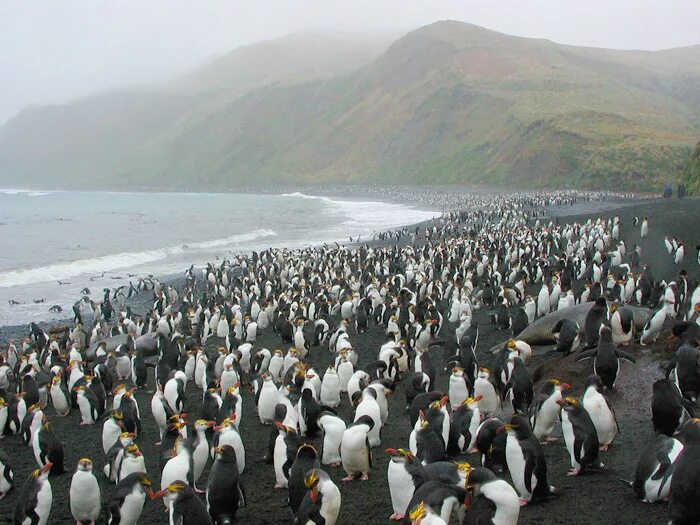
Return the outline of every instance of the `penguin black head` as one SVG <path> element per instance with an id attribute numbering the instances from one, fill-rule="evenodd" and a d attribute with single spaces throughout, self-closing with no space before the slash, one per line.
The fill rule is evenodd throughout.
<path id="1" fill-rule="evenodd" d="M 497 480 L 498 478 L 490 469 L 486 468 L 472 468 L 468 471 L 467 480 L 467 489 L 474 489 L 478 488 L 482 484 Z"/>
<path id="2" fill-rule="evenodd" d="M 363 425 L 367 425 L 371 431 L 374 426 L 374 421 L 370 416 L 366 415 L 363 415 L 355 421 L 351 426 Z"/>
<path id="3" fill-rule="evenodd" d="M 225 445 L 215 448 L 215 451 L 219 460 L 225 463 L 233 463 L 237 461 L 236 453 L 232 446 L 228 445 Z"/>
<path id="4" fill-rule="evenodd" d="M 524 416 L 520 414 L 514 414 L 511 418 L 509 423 L 500 428 L 498 432 L 513 432 L 519 440 L 525 439 L 532 435 L 532 431 L 528 419 Z"/>
<path id="5" fill-rule="evenodd" d="M 602 324 L 599 331 L 600 337 L 600 342 L 607 343 L 611 343 L 612 341 L 612 332 L 610 327 L 605 324 Z"/>
<path id="6" fill-rule="evenodd" d="M 586 381 L 586 389 L 587 389 L 592 386 L 594 386 L 596 390 L 600 391 L 602 388 L 602 382 L 601 378 L 597 375 L 594 374 L 589 376 Z"/>
<path id="7" fill-rule="evenodd" d="M 318 452 L 315 447 L 309 444 L 303 444 L 297 449 L 297 453 L 296 455 L 297 459 L 302 458 L 307 458 L 315 462 L 318 458 Z"/>

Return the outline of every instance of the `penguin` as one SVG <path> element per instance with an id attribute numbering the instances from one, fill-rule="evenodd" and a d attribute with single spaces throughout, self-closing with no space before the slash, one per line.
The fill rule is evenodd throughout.
<path id="1" fill-rule="evenodd" d="M 49 462 L 29 475 L 24 485 L 15 505 L 14 518 L 14 523 L 24 525 L 47 525 L 52 508 L 53 498 L 53 493 L 51 485 L 48 479 L 52 464 Z"/>
<path id="2" fill-rule="evenodd" d="M 165 487 L 153 495 L 154 500 L 160 497 L 167 499 L 166 505 L 169 509 L 170 524 L 189 525 L 214 525 L 205 505 L 190 486 L 185 482 L 181 480 L 176 480 Z"/>
<path id="3" fill-rule="evenodd" d="M 450 432 L 447 450 L 447 454 L 454 457 L 462 453 L 476 453 L 475 447 L 478 427 L 480 423 L 480 414 L 478 403 L 481 400 L 477 397 L 469 397 L 457 406 L 452 405 L 454 409 L 450 426 Z"/>
<path id="4" fill-rule="evenodd" d="M 666 304 L 665 301 L 662 305 L 650 315 L 649 319 L 642 330 L 642 334 L 640 337 L 640 344 L 644 346 L 655 343 L 659 336 L 666 320 L 667 314 Z"/>
<path id="5" fill-rule="evenodd" d="M 583 407 L 588 413 L 594 425 L 600 446 L 601 451 L 607 451 L 613 441 L 619 430 L 614 412 L 608 400 L 604 397 L 600 391 L 602 387 L 602 382 L 600 376 L 594 375 L 587 378 L 586 388 L 582 400 Z"/>
<path id="6" fill-rule="evenodd" d="M 607 389 L 612 389 L 614 387 L 620 367 L 620 359 L 624 359 L 636 364 L 636 359 L 630 354 L 615 347 L 612 341 L 612 330 L 607 326 L 601 326 L 600 331 L 600 337 L 596 348 L 579 353 L 576 362 L 593 357 L 593 370 L 594 374 L 600 376 L 603 387 Z"/>
<path id="7" fill-rule="evenodd" d="M 524 330 L 529 326 L 529 319 L 527 313 L 523 307 L 518 307 L 516 310 L 512 320 L 512 324 L 511 328 L 514 336 L 517 336 Z"/>
<path id="8" fill-rule="evenodd" d="M 524 416 L 516 414 L 511 417 L 510 422 L 503 427 L 501 432 L 507 432 L 505 452 L 508 469 L 516 489 L 519 493 L 521 505 L 528 505 L 533 499 L 537 500 L 547 498 L 555 489 L 547 484 L 547 468 L 544 455 L 540 445 L 533 433 L 527 420 Z"/>
<path id="9" fill-rule="evenodd" d="M 640 235 L 642 239 L 648 236 L 649 230 L 649 221 L 647 217 L 644 217 L 641 223 L 640 231 Z"/>
<path id="10" fill-rule="evenodd" d="M 83 385 L 82 385 L 74 389 L 77 393 L 77 401 L 81 414 L 82 419 L 80 425 L 92 425 L 96 422 L 100 415 L 97 398 L 92 390 Z"/>
<path id="11" fill-rule="evenodd" d="M 675 384 L 684 398 L 695 403 L 700 393 L 700 365 L 698 362 L 698 348 L 693 344 L 682 344 L 677 350 L 675 356 L 675 364 L 669 373 L 669 377 Z"/>
<path id="12" fill-rule="evenodd" d="M 601 467 L 598 450 L 599 444 L 596 429 L 587 411 L 576 398 L 568 397 L 563 400 L 556 401 L 562 408 L 560 415 L 565 444 L 570 456 L 571 468 L 566 475 L 575 476 L 583 474 L 588 466 Z"/>
<path id="13" fill-rule="evenodd" d="M 147 497 L 152 498 L 153 494 L 151 487 L 151 483 L 144 473 L 132 473 L 121 480 L 117 485 L 110 495 L 106 503 L 107 513 L 107 521 L 108 525 L 137 525 L 140 517 Z"/>
<path id="14" fill-rule="evenodd" d="M 274 420 L 275 408 L 279 401 L 279 392 L 277 387 L 271 374 L 265 372 L 261 377 L 262 381 L 262 385 L 258 394 L 257 405 L 257 410 L 259 419 L 262 424 L 267 425 L 272 424 Z"/>
<path id="15" fill-rule="evenodd" d="M 103 451 L 106 455 L 109 450 L 119 438 L 124 429 L 122 421 L 124 415 L 118 410 L 113 410 L 103 424 L 102 435 L 102 445 Z"/>
<path id="16" fill-rule="evenodd" d="M 518 354 L 512 353 L 507 360 L 514 365 L 509 379 L 504 388 L 504 397 L 508 397 L 511 400 L 514 411 L 520 413 L 527 414 L 534 396 L 533 383 L 525 364 L 520 358 Z"/>
<path id="17" fill-rule="evenodd" d="M 436 424 L 426 419 L 421 418 L 413 438 L 415 441 L 415 456 L 424 464 L 430 464 L 445 459 L 446 444 Z"/>
<path id="18" fill-rule="evenodd" d="M 655 432 L 672 437 L 684 422 L 694 417 L 694 408 L 692 404 L 684 398 L 675 383 L 669 379 L 662 379 L 656 381 L 652 386 L 652 421 Z"/>
<path id="19" fill-rule="evenodd" d="M 376 391 L 373 387 L 369 386 L 359 393 L 360 399 L 355 409 L 354 422 L 365 416 L 372 418 L 374 424 L 368 433 L 370 447 L 375 448 L 381 445 L 381 440 L 380 433 L 382 425 L 381 416 L 381 411 L 377 399 L 377 395 Z"/>
<path id="20" fill-rule="evenodd" d="M 303 444 L 297 449 L 294 461 L 289 470 L 289 479 L 288 483 L 289 489 L 289 505 L 293 515 L 297 514 L 306 492 L 304 484 L 304 479 L 305 473 L 312 469 L 320 468 L 320 464 L 317 450 L 311 445 L 307 444 Z"/>
<path id="21" fill-rule="evenodd" d="M 174 376 L 167 381 L 163 390 L 164 397 L 171 409 L 175 414 L 179 414 L 184 411 L 185 399 L 185 388 L 187 380 L 185 373 L 181 371 L 177 371 Z"/>
<path id="22" fill-rule="evenodd" d="M 161 492 L 168 489 L 168 487 L 175 483 L 186 483 L 189 485 L 193 485 L 193 464 L 190 441 L 184 438 L 178 438 L 175 442 L 171 457 L 164 466 L 161 473 Z M 169 498 L 165 503 L 168 508 L 172 511 L 171 504 L 173 498 Z"/>
<path id="23" fill-rule="evenodd" d="M 52 377 L 49 392 L 49 396 L 57 416 L 63 417 L 69 414 L 71 407 L 70 396 L 61 381 L 61 375 L 57 374 Z"/>
<path id="24" fill-rule="evenodd" d="M 117 469 L 117 483 L 130 474 L 134 472 L 140 472 L 147 473 L 145 461 L 138 447 L 134 442 L 124 447 L 122 458 Z"/>
<path id="25" fill-rule="evenodd" d="M 642 453 L 636 467 L 634 480 L 631 485 L 638 499 L 646 503 L 653 503 L 667 500 L 670 493 L 671 483 L 676 461 L 683 449 L 683 444 L 675 438 L 666 436 L 658 436 Z"/>
<path id="26" fill-rule="evenodd" d="M 474 383 L 474 397 L 480 397 L 479 406 L 480 413 L 488 417 L 501 407 L 501 399 L 494 379 L 489 369 L 484 367 L 480 368 L 476 379 Z"/>
<path id="27" fill-rule="evenodd" d="M 62 443 L 59 441 L 51 429 L 48 421 L 45 421 L 41 428 L 35 433 L 32 439 L 32 445 L 34 456 L 40 468 L 44 468 L 47 464 L 51 464 L 51 475 L 59 475 L 64 473 L 64 451 Z"/>
<path id="28" fill-rule="evenodd" d="M 319 468 L 309 470 L 304 479 L 304 484 L 307 491 L 298 512 L 297 519 L 297 523 L 322 523 L 326 525 L 336 525 L 340 510 L 341 502 L 341 494 L 338 488 L 326 472 Z M 359 311 L 365 310 L 360 307 Z"/>
<path id="29" fill-rule="evenodd" d="M 330 365 L 324 374 L 321 385 L 320 396 L 321 405 L 332 408 L 336 408 L 340 405 L 341 399 L 341 389 L 340 378 L 334 366 Z"/>
<path id="30" fill-rule="evenodd" d="M 206 494 L 206 500 L 208 511 L 214 525 L 224 525 L 235 522 L 239 507 L 246 507 L 246 493 L 239 477 L 235 451 L 230 445 L 215 448 L 216 458 L 211 469 L 207 483 Z"/>
<path id="31" fill-rule="evenodd" d="M 225 418 L 219 426 L 214 427 L 215 434 L 212 446 L 212 458 L 213 456 L 213 449 L 227 444 L 232 446 L 236 452 L 237 464 L 240 474 L 245 470 L 246 458 L 245 449 L 239 432 L 235 425 L 236 414 L 230 418 Z"/>
<path id="32" fill-rule="evenodd" d="M 565 398 L 563 395 L 566 390 L 570 389 L 570 385 L 563 383 L 556 379 L 549 379 L 541 385 L 536 396 L 534 403 L 531 407 L 530 414 L 530 423 L 534 434 L 541 444 L 545 444 L 558 440 L 552 436 L 556 423 L 559 419 L 561 405 L 557 403 Z"/>
<path id="33" fill-rule="evenodd" d="M 466 399 L 470 397 L 471 385 L 469 378 L 465 375 L 463 367 L 453 367 L 451 375 L 449 379 L 448 394 L 450 405 L 455 409 L 461 405 Z"/>
<path id="34" fill-rule="evenodd" d="M 193 462 L 193 480 L 195 487 L 207 464 L 209 456 L 209 445 L 207 437 L 207 432 L 216 424 L 215 421 L 211 421 L 200 419 L 195 422 L 194 429 L 196 434 L 192 452 Z"/>
<path id="35" fill-rule="evenodd" d="M 607 303 L 604 297 L 598 297 L 586 316 L 584 324 L 584 335 L 586 343 L 586 348 L 595 348 L 599 339 L 601 326 L 608 318 L 608 310 Z"/>
<path id="36" fill-rule="evenodd" d="M 14 483 L 14 472 L 9 458 L 5 452 L 0 448 L 0 500 L 2 500 L 12 488 Z"/>
<path id="37" fill-rule="evenodd" d="M 147 365 L 140 351 L 134 350 L 131 356 L 131 378 L 137 389 L 142 389 L 146 387 L 147 377 Z"/>
<path id="38" fill-rule="evenodd" d="M 457 510 L 465 494 L 464 490 L 439 480 L 429 480 L 419 486 L 414 493 L 408 507 L 409 512 L 408 516 L 411 524 L 424 525 L 446 525 L 452 521 L 452 516 Z"/>
<path id="39" fill-rule="evenodd" d="M 697 524 L 700 513 L 700 419 L 695 418 L 688 421 L 682 429 L 682 436 L 685 442 L 684 447 L 676 459 L 670 489 L 670 497 L 669 512 L 672 524 Z"/>
<path id="40" fill-rule="evenodd" d="M 102 501 L 100 489 L 99 485 L 93 471 L 93 465 L 91 460 L 87 458 L 83 458 L 79 462 L 76 470 L 72 478 L 69 491 L 69 498 L 71 513 L 77 523 L 87 523 L 94 524 L 100 516 Z"/>
<path id="41" fill-rule="evenodd" d="M 634 325 L 633 312 L 628 308 L 613 304 L 611 307 L 612 315 L 610 319 L 610 326 L 612 330 L 612 335 L 613 343 L 617 345 L 629 345 L 634 335 Z"/>
<path id="42" fill-rule="evenodd" d="M 346 423 L 342 418 L 330 411 L 322 411 L 318 419 L 318 424 L 323 433 L 323 437 L 322 456 L 321 463 L 336 468 L 342 465 L 342 461 L 340 451 L 341 441 L 346 428 Z"/>
<path id="43" fill-rule="evenodd" d="M 347 475 L 342 481 L 348 482 L 354 480 L 357 475 L 360 474 L 360 479 L 364 481 L 369 479 L 369 474 L 372 467 L 371 446 L 370 448 L 368 435 L 374 424 L 374 420 L 367 415 L 363 415 L 347 427 L 343 434 L 341 442 L 341 458 L 343 467 Z"/>
<path id="44" fill-rule="evenodd" d="M 502 525 L 517 525 L 520 511 L 518 494 L 507 482 L 499 478 L 490 470 L 486 468 L 469 468 L 466 487 L 474 494 L 466 510 L 461 525 L 497 524 Z"/>
<path id="45" fill-rule="evenodd" d="M 289 480 L 289 471 L 295 455 L 301 443 L 298 435 L 296 429 L 285 425 L 279 420 L 274 423 L 278 430 L 278 434 L 274 442 L 272 455 L 272 459 L 275 476 L 275 489 L 287 488 Z"/>
<path id="46" fill-rule="evenodd" d="M 556 341 L 556 351 L 567 355 L 577 351 L 580 346 L 580 336 L 581 330 L 579 324 L 575 321 L 566 318 L 559 321 L 555 326 L 552 331 Z"/>

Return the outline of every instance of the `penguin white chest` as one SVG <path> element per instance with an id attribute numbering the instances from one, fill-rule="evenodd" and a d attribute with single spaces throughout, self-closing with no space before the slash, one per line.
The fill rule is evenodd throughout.
<path id="1" fill-rule="evenodd" d="M 525 477 L 526 461 L 523 451 L 517 438 L 513 435 L 508 434 L 506 441 L 506 458 L 509 471 L 516 489 L 522 498 L 529 501 L 532 496 L 532 492 L 527 490 L 525 482 Z M 533 492 L 535 488 L 537 481 L 533 471 L 531 482 L 531 488 Z"/>
<path id="2" fill-rule="evenodd" d="M 415 488 L 411 475 L 406 470 L 403 464 L 395 461 L 389 461 L 387 473 L 387 478 L 390 490 L 393 512 L 404 516 L 407 512 L 408 506 L 413 495 Z"/>

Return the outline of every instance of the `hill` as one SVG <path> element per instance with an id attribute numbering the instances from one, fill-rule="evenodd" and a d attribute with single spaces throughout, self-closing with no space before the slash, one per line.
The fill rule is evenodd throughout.
<path id="1" fill-rule="evenodd" d="M 186 76 L 152 90 L 102 94 L 62 106 L 27 109 L 0 129 L 0 185 L 26 185 L 46 187 L 222 189 L 268 185 L 273 181 L 299 184 L 337 181 L 403 183 L 491 183 L 520 187 L 567 186 L 598 188 L 654 189 L 659 183 L 680 177 L 700 133 L 700 46 L 652 52 L 583 48 L 506 35 L 465 23 L 445 21 L 415 30 L 393 42 L 323 35 L 299 35 L 242 48 Z"/>

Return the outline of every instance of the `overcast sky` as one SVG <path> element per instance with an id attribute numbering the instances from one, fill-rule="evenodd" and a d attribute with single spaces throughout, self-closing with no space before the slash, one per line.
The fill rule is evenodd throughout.
<path id="1" fill-rule="evenodd" d="M 320 29 L 399 33 L 439 20 L 454 19 L 469 22 L 510 34 L 550 39 L 562 43 L 628 49 L 657 49 L 700 44 L 700 0 L 292 0 L 214 1 L 210 0 L 0 0 L 0 124 L 28 105 L 62 102 L 97 91 L 123 86 L 153 83 L 176 75 L 238 46 L 306 29 Z"/>

